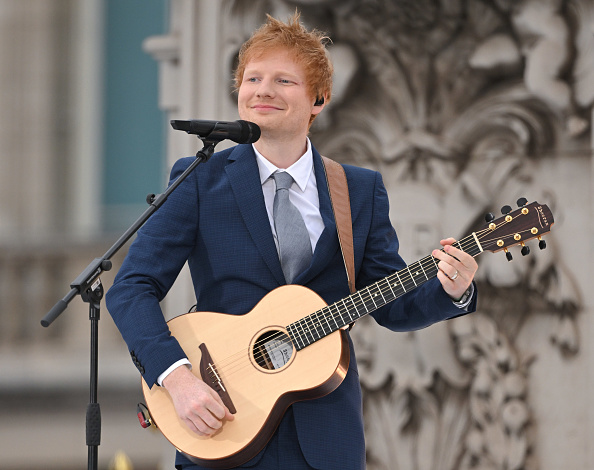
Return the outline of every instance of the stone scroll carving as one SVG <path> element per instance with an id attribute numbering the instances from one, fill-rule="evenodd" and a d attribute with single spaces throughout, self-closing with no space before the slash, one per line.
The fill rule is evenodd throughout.
<path id="1" fill-rule="evenodd" d="M 590 147 L 588 132 L 594 97 L 594 44 L 594 7 L 587 0 L 484 0 L 333 0 L 253 1 L 227 0 L 223 6 L 226 67 L 232 64 L 239 45 L 268 13 L 285 18 L 299 7 L 307 25 L 327 31 L 334 41 L 329 49 L 336 67 L 334 99 L 313 126 L 312 137 L 322 152 L 344 162 L 381 170 L 392 202 L 392 215 L 408 262 L 428 254 L 442 234 L 464 235 L 475 229 L 485 213 L 524 196 L 547 203 L 555 212 L 555 190 L 539 182 L 544 161 L 572 146 Z M 550 332 L 551 345 L 567 361 L 580 352 L 576 319 L 582 307 L 579 290 L 570 270 L 563 263 L 553 235 L 545 256 L 534 256 L 513 264 L 490 254 L 481 257 L 478 281 L 481 298 L 479 312 L 417 332 L 398 335 L 376 327 L 372 320 L 362 319 L 353 330 L 363 388 L 369 469 L 484 470 L 534 470 L 539 468 L 538 451 L 533 435 L 539 419 L 531 411 L 529 377 L 533 359 L 518 347 L 516 339 L 529 318 L 554 318 Z M 232 99 L 226 99 L 230 111 L 234 105 Z"/>

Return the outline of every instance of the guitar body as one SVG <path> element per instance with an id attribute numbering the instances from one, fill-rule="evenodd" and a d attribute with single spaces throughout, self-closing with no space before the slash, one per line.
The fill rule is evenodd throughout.
<path id="1" fill-rule="evenodd" d="M 274 432 L 288 406 L 297 401 L 321 397 L 333 391 L 346 376 L 349 360 L 349 347 L 343 330 L 336 331 L 298 351 L 282 341 L 287 338 L 286 326 L 326 306 L 322 298 L 309 289 L 301 286 L 289 285 L 275 289 L 262 299 L 251 312 L 244 315 L 233 315 L 210 312 L 187 313 L 168 321 L 169 328 L 184 350 L 193 366 L 193 372 L 207 381 L 203 374 L 208 374 L 221 384 L 235 410 L 235 420 L 227 422 L 213 437 L 202 437 L 192 432 L 178 417 L 168 393 L 163 387 L 154 386 L 151 390 L 143 380 L 142 385 L 144 394 L 153 422 L 173 445 L 197 464 L 214 468 L 227 468 L 239 465 L 254 457 L 266 444 Z M 267 344 L 271 352 L 270 358 L 262 346 Z M 214 368 L 206 367 L 211 360 Z M 210 357 L 206 360 L 205 349 Z"/>

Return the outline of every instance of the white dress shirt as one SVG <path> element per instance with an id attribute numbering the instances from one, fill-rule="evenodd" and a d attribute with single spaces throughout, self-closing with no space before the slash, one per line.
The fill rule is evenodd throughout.
<path id="1" fill-rule="evenodd" d="M 320 236 L 324 229 L 324 225 L 319 208 L 319 199 L 315 174 L 313 164 L 313 157 L 310 140 L 307 138 L 307 150 L 295 163 L 285 170 L 277 167 L 268 160 L 255 149 L 257 161 L 267 213 L 278 252 L 278 244 L 273 217 L 273 205 L 276 187 L 271 175 L 277 171 L 285 171 L 291 175 L 294 181 L 289 190 L 289 199 L 299 210 L 303 218 L 310 237 L 313 253 Z"/>

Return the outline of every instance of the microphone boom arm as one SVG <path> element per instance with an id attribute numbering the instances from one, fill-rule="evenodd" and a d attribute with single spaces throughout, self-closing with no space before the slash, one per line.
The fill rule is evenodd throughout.
<path id="1" fill-rule="evenodd" d="M 69 303 L 75 296 L 80 295 L 83 301 L 89 304 L 90 336 L 90 397 L 86 415 L 86 444 L 88 448 L 88 470 L 98 470 L 98 448 L 101 438 L 101 414 L 99 404 L 97 400 L 98 392 L 98 324 L 100 317 L 100 305 L 104 293 L 102 284 L 99 276 L 105 271 L 109 271 L 112 266 L 111 259 L 124 245 L 146 222 L 152 214 L 162 206 L 169 196 L 198 165 L 207 161 L 213 155 L 215 145 L 221 140 L 203 138 L 204 147 L 196 153 L 196 158 L 180 176 L 168 186 L 162 194 L 156 195 L 152 194 L 147 197 L 147 202 L 150 206 L 112 246 L 101 258 L 95 258 L 79 275 L 70 285 L 71 291 L 54 305 L 41 321 L 42 327 L 48 327 L 67 308 Z"/>

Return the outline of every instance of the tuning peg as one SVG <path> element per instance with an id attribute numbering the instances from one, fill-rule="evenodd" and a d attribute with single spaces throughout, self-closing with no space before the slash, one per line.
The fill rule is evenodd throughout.
<path id="1" fill-rule="evenodd" d="M 509 205 L 506 205 L 501 208 L 502 215 L 503 213 L 504 215 L 509 213 L 513 210 L 512 209 Z"/>
<path id="2" fill-rule="evenodd" d="M 522 197 L 517 200 L 517 203 L 518 207 L 522 207 L 526 205 L 528 201 L 527 200 L 526 198 Z"/>
<path id="3" fill-rule="evenodd" d="M 529 246 L 528 246 L 523 243 L 522 244 L 521 254 L 524 256 L 526 256 L 530 254 L 530 250 Z"/>
<path id="4" fill-rule="evenodd" d="M 488 223 L 492 222 L 494 219 L 495 218 L 494 214 L 489 212 L 485 216 L 485 221 Z"/>
<path id="5" fill-rule="evenodd" d="M 513 260 L 513 256 L 512 255 L 508 250 L 507 248 L 504 248 L 504 251 L 506 255 L 506 257 L 508 261 L 512 261 Z"/>
<path id="6" fill-rule="evenodd" d="M 540 237 L 538 237 L 539 242 L 539 246 L 540 250 L 542 250 L 546 249 L 546 241 L 544 240 Z"/>

